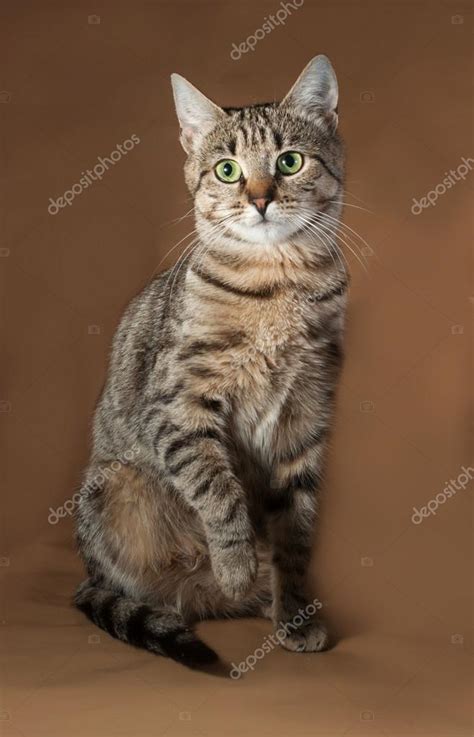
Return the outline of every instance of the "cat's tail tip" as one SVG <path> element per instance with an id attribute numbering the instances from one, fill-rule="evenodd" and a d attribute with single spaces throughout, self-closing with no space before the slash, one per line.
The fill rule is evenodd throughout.
<path id="1" fill-rule="evenodd" d="M 177 634 L 173 640 L 168 646 L 164 646 L 165 654 L 186 666 L 192 668 L 198 668 L 202 666 L 207 666 L 215 664 L 219 661 L 219 657 L 215 651 L 198 638 L 192 630 L 186 629 Z"/>

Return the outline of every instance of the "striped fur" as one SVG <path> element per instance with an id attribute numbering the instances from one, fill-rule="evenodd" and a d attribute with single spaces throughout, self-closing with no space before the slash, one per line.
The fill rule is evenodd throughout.
<path id="1" fill-rule="evenodd" d="M 94 623 L 118 639 L 191 665 L 212 660 L 214 653 L 192 635 L 192 624 L 205 617 L 270 615 L 276 625 L 289 622 L 307 602 L 306 575 L 342 354 L 342 337 L 348 280 L 333 233 L 315 229 L 323 213 L 339 221 L 344 171 L 342 142 L 337 132 L 337 87 L 329 62 L 320 56 L 311 62 L 283 102 L 244 108 L 220 109 L 182 79 L 174 80 L 175 96 L 187 158 L 184 175 L 194 199 L 198 242 L 182 266 L 159 276 L 128 306 L 115 336 L 107 380 L 95 413 L 92 452 L 77 516 L 77 539 L 89 576 L 76 595 L 76 604 Z M 292 650 L 321 650 L 328 644 L 323 624 L 313 618 L 301 629 L 288 635 L 283 645 Z M 299 174 L 283 177 L 274 167 L 278 155 L 289 150 L 302 152 L 305 164 Z M 230 185 L 217 180 L 213 167 L 221 158 L 233 158 L 243 167 L 241 180 Z M 264 217 L 252 202 L 263 187 L 270 203 Z"/>

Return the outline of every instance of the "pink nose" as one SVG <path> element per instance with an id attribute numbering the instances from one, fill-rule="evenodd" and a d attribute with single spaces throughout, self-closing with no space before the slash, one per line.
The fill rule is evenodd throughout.
<path id="1" fill-rule="evenodd" d="M 252 199 L 252 203 L 256 208 L 261 215 L 263 216 L 265 213 L 269 203 L 272 202 L 270 198 L 261 197 L 259 198 Z"/>

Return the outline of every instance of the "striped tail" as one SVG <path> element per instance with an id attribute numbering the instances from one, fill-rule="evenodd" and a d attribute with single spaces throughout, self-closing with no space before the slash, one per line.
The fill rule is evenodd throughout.
<path id="1" fill-rule="evenodd" d="M 100 586 L 88 579 L 79 586 L 74 598 L 75 605 L 95 624 L 113 637 L 132 645 L 172 659 L 192 668 L 213 663 L 218 660 L 217 654 L 200 640 L 196 636 L 187 626 L 179 614 L 166 609 L 161 610 L 136 601 L 120 593 Z"/>

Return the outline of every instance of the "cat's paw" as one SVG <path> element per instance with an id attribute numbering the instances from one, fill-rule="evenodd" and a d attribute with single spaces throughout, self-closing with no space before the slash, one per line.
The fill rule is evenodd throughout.
<path id="1" fill-rule="evenodd" d="M 304 626 L 293 631 L 291 627 L 287 627 L 287 633 L 284 637 L 280 638 L 280 643 L 285 649 L 296 652 L 319 652 L 327 649 L 329 644 L 329 638 L 326 626 L 320 621 L 314 621 Z"/>
<path id="2" fill-rule="evenodd" d="M 219 587 L 224 594 L 229 598 L 235 601 L 243 599 L 249 592 L 256 580 L 258 568 L 258 561 L 255 549 L 250 543 L 246 543 L 227 549 L 221 549 L 211 554 L 212 567 Z"/>

